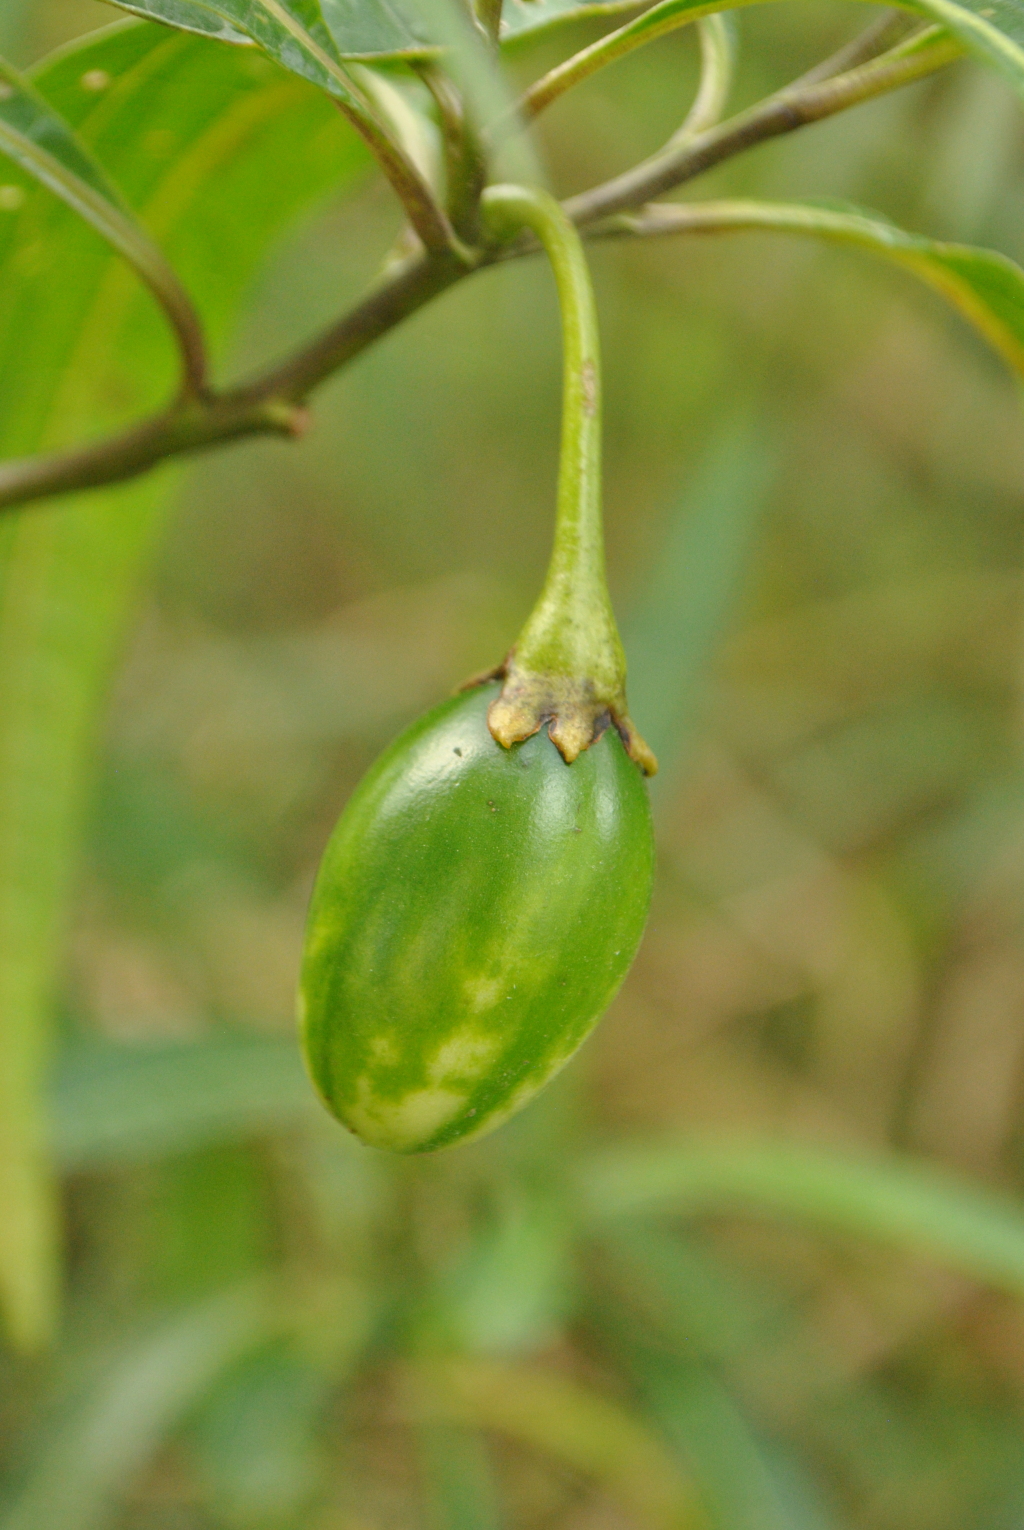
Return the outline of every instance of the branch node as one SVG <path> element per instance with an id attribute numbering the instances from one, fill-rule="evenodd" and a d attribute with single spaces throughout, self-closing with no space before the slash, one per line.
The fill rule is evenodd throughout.
<path id="1" fill-rule="evenodd" d="M 301 440 L 308 432 L 313 422 L 313 413 L 308 405 L 278 398 L 267 400 L 264 404 L 261 411 L 268 427 L 275 432 L 295 440 Z"/>

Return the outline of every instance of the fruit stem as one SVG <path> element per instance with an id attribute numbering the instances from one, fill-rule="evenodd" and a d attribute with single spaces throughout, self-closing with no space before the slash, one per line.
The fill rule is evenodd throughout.
<path id="1" fill-rule="evenodd" d="M 551 262 L 557 284 L 563 331 L 563 413 L 554 548 L 543 592 L 515 647 L 518 661 L 532 668 L 573 677 L 596 669 L 614 687 L 624 684 L 625 663 L 606 586 L 602 527 L 600 358 L 596 308 L 590 276 L 579 235 L 553 197 L 543 191 L 515 186 L 491 186 L 482 202 L 486 228 L 503 239 L 514 238 L 527 226 L 541 242 Z"/>
<path id="2" fill-rule="evenodd" d="M 504 692 L 491 708 L 490 727 L 498 741 L 509 746 L 550 723 L 550 736 L 570 762 L 614 721 L 635 759 L 649 775 L 657 765 L 628 720 L 625 699 L 626 662 L 607 587 L 604 554 L 601 482 L 601 389 L 598 323 L 591 278 L 579 235 L 554 197 L 539 189 L 499 184 L 486 189 L 480 207 L 485 230 L 503 244 L 529 229 L 542 245 L 553 267 L 560 305 L 563 340 L 563 405 L 561 447 L 553 552 L 542 592 L 506 664 Z"/>

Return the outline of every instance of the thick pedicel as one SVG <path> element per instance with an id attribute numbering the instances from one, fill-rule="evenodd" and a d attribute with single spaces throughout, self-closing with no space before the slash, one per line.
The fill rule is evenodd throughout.
<path id="1" fill-rule="evenodd" d="M 574 1053 L 605 1009 L 631 964 L 646 921 L 653 870 L 653 844 L 646 786 L 613 726 L 568 766 L 544 730 L 509 750 L 495 742 L 487 727 L 487 709 L 500 688 L 491 683 L 447 701 L 414 724 L 369 770 L 336 827 L 319 873 L 310 913 L 300 995 L 300 1024 L 309 1071 L 328 1108 L 366 1143 L 403 1153 L 436 1149 L 489 1131 L 527 1102 Z"/>

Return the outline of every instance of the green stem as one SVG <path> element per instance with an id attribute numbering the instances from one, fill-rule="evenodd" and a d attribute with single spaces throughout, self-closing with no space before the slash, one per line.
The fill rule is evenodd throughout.
<path id="1" fill-rule="evenodd" d="M 840 75 L 804 86 L 791 85 L 691 140 L 662 151 L 614 179 L 568 200 L 564 209 L 574 222 L 583 226 L 645 204 L 747 148 L 821 120 L 930 75 L 962 56 L 964 46 L 935 26 L 880 57 Z"/>
<path id="2" fill-rule="evenodd" d="M 545 584 L 509 659 L 502 699 L 492 707 L 490 726 L 498 740 L 507 745 L 531 734 L 549 720 L 551 737 L 569 761 L 587 747 L 611 718 L 625 726 L 625 659 L 606 583 L 602 521 L 600 356 L 597 315 L 590 275 L 579 234 L 551 195 L 533 188 L 498 186 L 487 189 L 480 205 L 485 228 L 497 241 L 510 242 L 528 228 L 543 246 L 553 268 L 560 304 L 563 338 L 563 413 L 554 546 Z"/>
<path id="3" fill-rule="evenodd" d="M 531 667 L 572 676 L 586 672 L 594 664 L 618 677 L 623 665 L 606 586 L 602 532 L 600 363 L 597 317 L 589 271 L 579 235 L 554 199 L 544 191 L 500 185 L 486 191 L 482 206 L 486 227 L 504 241 L 516 237 L 526 226 L 537 236 L 550 260 L 557 284 L 563 331 L 563 412 L 554 550 L 542 596 L 517 645 L 517 659 Z"/>
<path id="4" fill-rule="evenodd" d="M 345 101 L 335 98 L 335 103 L 346 118 L 364 140 L 402 204 L 411 225 L 427 251 L 436 253 L 457 247 L 457 241 L 446 215 L 436 202 L 429 186 L 409 157 L 392 139 L 370 111 L 356 111 Z"/>

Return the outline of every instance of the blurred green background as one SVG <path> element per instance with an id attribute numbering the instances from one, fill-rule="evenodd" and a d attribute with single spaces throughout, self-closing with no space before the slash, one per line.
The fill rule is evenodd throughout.
<path id="1" fill-rule="evenodd" d="M 502 655 L 539 586 L 550 536 L 558 432 L 559 344 L 551 278 L 539 263 L 491 272 L 435 303 L 322 390 L 302 445 L 244 444 L 200 461 L 184 481 L 113 683 L 62 985 L 56 1132 L 64 1163 L 69 1279 L 62 1343 L 43 1361 L 0 1355 L 3 1530 L 617 1530 L 650 1525 L 748 1530 L 1016 1530 L 1024 1524 L 1024 1306 L 926 1258 L 781 1219 L 716 1213 L 595 1229 L 572 1196 L 610 1143 L 689 1136 L 734 1144 L 776 1138 L 858 1154 L 896 1148 L 1014 1193 L 1024 1189 L 1024 695 L 1024 442 L 1018 385 L 940 301 L 869 257 L 757 234 L 593 250 L 607 365 L 607 520 L 612 587 L 630 652 L 632 713 L 663 758 L 654 790 L 660 870 L 649 932 L 625 988 L 575 1064 L 534 1106 L 488 1141 L 431 1160 L 394 1161 L 354 1145 L 311 1101 L 290 1038 L 304 910 L 321 847 L 351 788 L 385 742 L 421 710 Z M 915 230 L 1024 255 L 1024 119 L 1001 80 L 964 62 L 937 78 L 756 151 L 698 183 L 700 194 L 843 198 L 877 209 Z M 327 321 L 371 276 L 399 225 L 388 191 L 373 177 L 291 237 L 253 291 L 230 368 L 251 367 Z M 652 151 L 682 119 L 696 76 L 694 39 L 684 32 L 649 47 L 577 90 L 543 118 L 539 137 L 556 190 L 581 190 Z M 741 13 L 740 104 L 794 77 L 863 25 L 863 7 L 796 0 Z M 94 0 L 4 0 L 0 44 L 22 65 L 112 15 Z M 524 78 L 596 33 L 584 26 L 523 52 Z"/>

